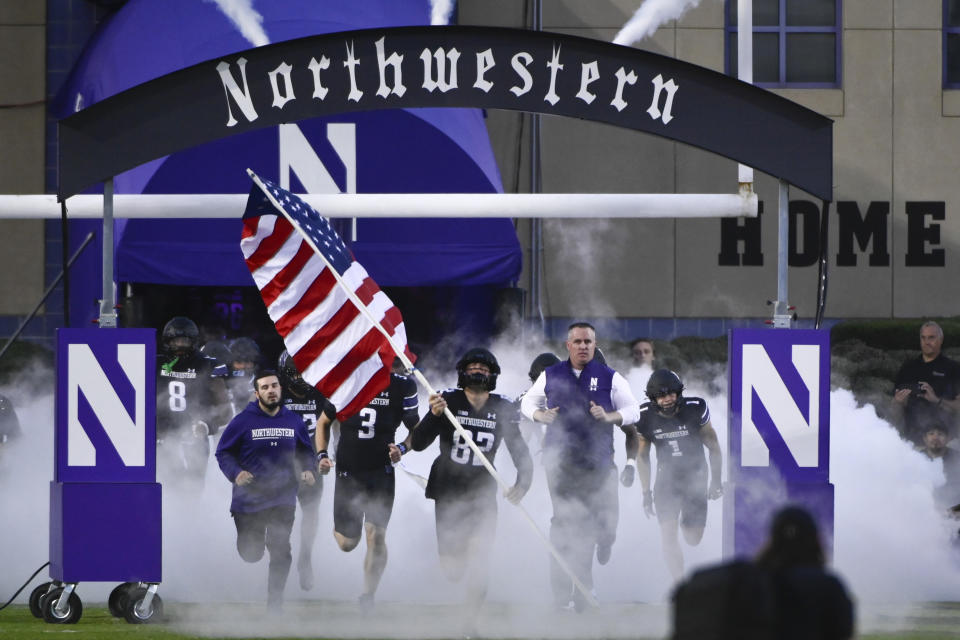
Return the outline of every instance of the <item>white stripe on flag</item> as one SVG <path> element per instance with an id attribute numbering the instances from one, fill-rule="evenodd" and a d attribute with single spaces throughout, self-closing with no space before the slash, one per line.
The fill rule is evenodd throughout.
<path id="1" fill-rule="evenodd" d="M 369 319 L 361 313 L 356 316 L 327 346 L 322 354 L 308 366 L 302 375 L 313 386 L 334 368 L 340 364 L 341 359 L 331 360 L 330 355 L 337 354 L 344 357 L 370 330 L 373 326 Z"/>
<path id="2" fill-rule="evenodd" d="M 290 354 L 296 354 L 311 337 L 324 326 L 341 307 L 346 304 L 353 305 L 342 287 L 335 285 L 331 292 L 283 338 Z M 356 270 L 351 266 L 344 275 L 344 282 L 354 291 L 360 286 L 367 273 L 360 267 Z M 294 304 L 299 301 L 299 297 L 291 304 L 284 304 L 283 313 L 276 314 L 275 308 L 282 303 L 279 298 L 268 310 L 271 317 L 275 322 Z"/>
<path id="3" fill-rule="evenodd" d="M 380 358 L 378 353 L 374 353 L 366 360 L 360 364 L 354 372 L 350 375 L 349 379 L 344 382 L 330 398 L 331 403 L 337 408 L 346 407 L 363 388 L 371 378 L 375 376 L 384 366 Z"/>
<path id="4" fill-rule="evenodd" d="M 326 266 L 322 259 L 314 253 L 305 264 L 296 278 L 294 283 L 284 289 L 268 308 L 268 312 L 272 320 L 277 321 L 300 302 L 301 298 L 306 294 L 312 284 L 322 273 Z"/>
<path id="5" fill-rule="evenodd" d="M 242 239 L 241 246 L 245 260 L 248 259 L 256 250 L 263 239 L 273 233 L 274 226 L 279 217 L 275 215 L 262 215 L 258 217 L 257 229 L 255 234 Z"/>
<path id="6" fill-rule="evenodd" d="M 258 269 L 252 272 L 253 277 L 258 289 L 263 289 L 296 255 L 303 243 L 301 236 L 294 231 L 287 239 L 275 254 L 263 265 Z"/>

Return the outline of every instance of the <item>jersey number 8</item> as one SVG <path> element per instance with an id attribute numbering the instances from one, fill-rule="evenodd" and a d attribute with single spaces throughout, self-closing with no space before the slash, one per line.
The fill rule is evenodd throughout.
<path id="1" fill-rule="evenodd" d="M 168 387 L 168 393 L 169 409 L 174 412 L 181 412 L 185 411 L 187 407 L 186 390 L 186 384 L 178 380 L 170 380 Z"/>

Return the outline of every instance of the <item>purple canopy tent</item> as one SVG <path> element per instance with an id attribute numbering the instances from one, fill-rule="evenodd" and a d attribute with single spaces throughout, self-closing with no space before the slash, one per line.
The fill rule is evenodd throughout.
<path id="1" fill-rule="evenodd" d="M 334 190 L 367 193 L 456 193 L 503 192 L 481 111 L 473 109 L 400 109 L 357 113 L 301 121 L 295 125 L 328 174 Z M 195 63 L 253 46 L 240 30 L 213 2 L 170 0 L 163 3 L 132 0 L 99 27 L 58 96 L 55 111 L 60 118 L 137 85 Z M 518 279 L 522 254 L 510 220 L 415 220 L 360 219 L 353 251 L 375 279 L 384 287 L 506 287 Z M 229 220 L 117 220 L 115 235 L 115 282 L 211 286 L 246 286 L 251 283 L 238 246 L 239 225 Z M 280 181 L 280 138 L 277 127 L 245 133 L 195 147 L 147 163 L 115 176 L 115 193 L 245 193 L 250 186 L 244 170 L 249 167 L 268 178 Z M 369 0 L 360 4 L 342 0 L 318 3 L 307 0 L 273 0 L 253 3 L 251 8 L 262 17 L 262 29 L 270 42 L 357 28 L 427 24 L 430 17 L 427 0 Z M 93 250 L 74 265 L 70 315 L 75 326 L 84 326 L 96 316 L 100 262 Z M 354 132 L 355 157 L 343 159 L 328 138 L 331 125 Z M 89 230 L 100 231 L 97 221 L 73 221 L 71 236 L 79 239 Z M 307 192 L 298 174 L 295 167 L 289 170 L 291 189 Z"/>

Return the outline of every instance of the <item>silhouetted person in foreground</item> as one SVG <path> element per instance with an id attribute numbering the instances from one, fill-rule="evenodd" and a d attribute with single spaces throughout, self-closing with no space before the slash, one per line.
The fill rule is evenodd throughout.
<path id="1" fill-rule="evenodd" d="M 768 543 L 754 562 L 738 560 L 698 571 L 678 587 L 674 595 L 674 628 L 671 640 L 746 640 L 845 640 L 854 636 L 854 617 L 853 604 L 842 582 L 825 567 L 825 558 L 816 523 L 804 508 L 788 505 L 774 516 Z"/>
<path id="2" fill-rule="evenodd" d="M 847 639 L 854 635 L 853 603 L 840 579 L 825 568 L 825 558 L 816 523 L 808 511 L 798 506 L 788 506 L 777 513 L 773 521 L 768 545 L 757 558 L 757 565 L 770 573 L 773 584 L 776 613 L 776 637 L 782 640 Z"/>

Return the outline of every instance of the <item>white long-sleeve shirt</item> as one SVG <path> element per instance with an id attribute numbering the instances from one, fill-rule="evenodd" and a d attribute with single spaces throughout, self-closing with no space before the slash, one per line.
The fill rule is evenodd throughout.
<path id="1" fill-rule="evenodd" d="M 611 401 L 614 411 L 619 412 L 622 418 L 622 424 L 629 425 L 638 422 L 640 418 L 639 403 L 633 393 L 627 380 L 618 372 L 614 372 L 612 380 Z M 530 420 L 534 420 L 533 414 L 539 409 L 547 409 L 545 391 L 546 375 L 543 371 L 530 389 L 526 392 L 521 401 L 521 413 Z M 581 370 L 573 369 L 575 375 L 579 378 Z"/>

